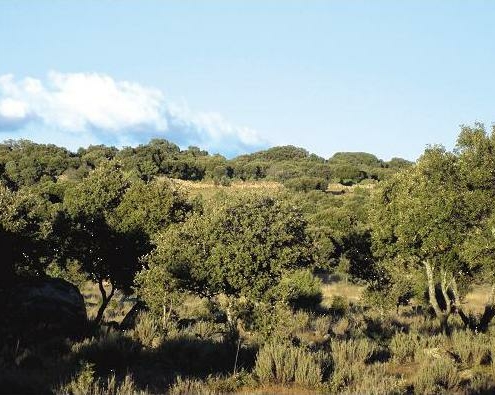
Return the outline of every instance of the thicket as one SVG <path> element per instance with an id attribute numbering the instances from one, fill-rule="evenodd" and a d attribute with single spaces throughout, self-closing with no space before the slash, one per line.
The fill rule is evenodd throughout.
<path id="1" fill-rule="evenodd" d="M 479 124 L 462 129 L 455 152 L 430 146 L 415 165 L 396 158 L 386 163 L 366 153 L 340 153 L 326 160 L 297 147 L 278 147 L 228 160 L 193 147 L 186 150 L 162 139 L 135 148 L 91 147 L 73 153 L 58 147 L 10 140 L 0 146 L 0 243 L 3 253 L 0 269 L 0 297 L 7 302 L 0 306 L 4 323 L 0 329 L 0 392 L 18 393 L 117 394 L 135 393 L 214 394 L 261 390 L 273 393 L 285 388 L 326 393 L 488 393 L 495 389 L 494 294 L 494 261 L 495 136 Z M 90 319 L 70 334 L 38 316 L 14 325 L 16 311 L 24 308 L 21 295 L 11 298 L 16 292 L 51 276 L 61 277 L 77 285 L 86 298 Z M 492 287 L 483 312 L 468 310 L 465 296 L 475 284 Z M 338 277 L 340 285 L 365 289 L 361 298 L 350 300 L 327 292 Z M 261 179 L 280 182 L 280 188 L 245 190 L 230 181 Z M 194 192 L 173 179 L 204 181 Z"/>

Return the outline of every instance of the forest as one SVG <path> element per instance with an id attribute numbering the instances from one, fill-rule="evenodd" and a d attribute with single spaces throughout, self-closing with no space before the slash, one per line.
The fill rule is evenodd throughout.
<path id="1" fill-rule="evenodd" d="M 134 394 L 370 394 L 487 394 L 495 392 L 495 129 L 477 123 L 461 127 L 454 150 L 435 145 L 428 146 L 415 163 L 396 157 L 387 162 L 365 152 L 340 152 L 327 159 L 293 146 L 277 147 L 229 159 L 194 146 L 184 149 L 162 138 L 136 147 L 88 146 L 75 152 L 53 145 L 13 139 L 0 143 L 0 317 L 0 393 L 99 395 Z"/>

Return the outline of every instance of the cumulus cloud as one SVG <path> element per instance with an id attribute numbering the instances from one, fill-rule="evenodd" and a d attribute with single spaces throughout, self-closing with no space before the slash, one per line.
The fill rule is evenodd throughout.
<path id="1" fill-rule="evenodd" d="M 161 90 L 143 86 L 135 82 L 117 81 L 108 75 L 96 73 L 70 73 L 50 72 L 44 80 L 28 77 L 17 80 L 13 74 L 0 75 L 0 131 L 3 135 L 26 129 L 29 124 L 41 129 L 74 148 L 83 141 L 90 143 L 111 141 L 113 144 L 122 145 L 141 143 L 151 136 L 168 138 L 180 145 L 198 145 L 209 150 L 232 154 L 263 146 L 264 142 L 253 129 L 233 125 L 218 113 L 202 112 L 194 112 L 184 103 L 175 103 L 167 100 Z"/>

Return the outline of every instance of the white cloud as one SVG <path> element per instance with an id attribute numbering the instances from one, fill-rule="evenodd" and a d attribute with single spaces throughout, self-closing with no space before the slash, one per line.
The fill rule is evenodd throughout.
<path id="1" fill-rule="evenodd" d="M 26 103 L 11 98 L 7 98 L 0 101 L 0 117 L 16 120 L 17 119 L 23 119 L 28 115 L 27 107 Z"/>
<path id="2" fill-rule="evenodd" d="M 87 136 L 88 144 L 101 137 L 112 140 L 117 144 L 145 142 L 144 139 L 152 135 L 168 138 L 181 145 L 197 145 L 212 150 L 234 153 L 265 144 L 253 129 L 233 125 L 217 113 L 193 112 L 184 104 L 179 104 L 168 101 L 160 90 L 143 86 L 137 83 L 125 81 L 117 81 L 108 75 L 96 73 L 70 73 L 50 72 L 44 80 L 28 77 L 16 80 L 13 74 L 0 75 L 0 130 L 12 132 L 23 128 L 32 123 L 57 136 L 64 135 L 63 142 L 81 143 L 81 136 Z"/>

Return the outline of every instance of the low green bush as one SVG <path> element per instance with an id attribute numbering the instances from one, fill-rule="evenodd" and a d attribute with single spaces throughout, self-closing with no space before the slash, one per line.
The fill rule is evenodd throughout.
<path id="1" fill-rule="evenodd" d="M 133 338 L 137 340 L 144 346 L 149 347 L 156 346 L 161 340 L 162 336 L 159 322 L 154 316 L 147 312 L 141 312 L 138 316 L 137 321 L 135 327 L 133 331 Z"/>
<path id="2" fill-rule="evenodd" d="M 71 349 L 73 357 L 77 360 L 83 360 L 93 364 L 98 373 L 108 373 L 112 371 L 126 369 L 134 361 L 139 357 L 140 349 L 139 344 L 134 341 L 131 337 L 119 332 L 113 332 L 99 336 L 86 339 L 81 342 L 74 344 Z"/>
<path id="3" fill-rule="evenodd" d="M 376 345 L 366 338 L 361 339 L 339 340 L 333 340 L 331 343 L 331 348 L 332 356 L 335 368 L 337 370 L 348 365 L 364 364 L 371 356 L 376 349 Z"/>
<path id="4" fill-rule="evenodd" d="M 260 383 L 265 384 L 272 383 L 286 385 L 292 383 L 308 387 L 313 388 L 321 383 L 323 376 L 323 366 L 324 358 L 315 355 L 301 348 L 282 343 L 268 343 L 258 351 L 254 372 Z"/>
<path id="5" fill-rule="evenodd" d="M 400 332 L 395 334 L 392 338 L 390 342 L 390 351 L 393 359 L 396 361 L 401 363 L 414 361 L 415 357 L 417 351 L 420 346 L 420 340 L 418 334 L 414 333 L 404 333 Z"/>
<path id="6" fill-rule="evenodd" d="M 474 333 L 466 330 L 464 331 L 457 331 L 453 332 L 451 338 L 452 350 L 459 358 L 461 363 L 466 367 L 478 365 L 490 361 L 490 339 L 487 335 L 480 333 Z"/>
<path id="7" fill-rule="evenodd" d="M 168 392 L 169 395 L 207 395 L 228 394 L 233 393 L 244 385 L 249 384 L 252 380 L 246 372 L 242 371 L 238 373 L 226 376 L 210 376 L 203 380 L 192 378 L 182 378 L 181 376 L 177 377 L 174 383 L 170 388 Z"/>
<path id="8" fill-rule="evenodd" d="M 453 392 L 460 383 L 459 373 L 454 362 L 449 359 L 442 358 L 431 360 L 422 364 L 418 372 L 414 381 L 414 392 L 417 394 L 433 394 Z"/>
<path id="9" fill-rule="evenodd" d="M 322 302 L 322 284 L 320 279 L 315 276 L 308 270 L 298 270 L 289 273 L 283 276 L 279 284 L 274 291 L 273 299 L 279 301 L 283 301 L 289 304 L 294 309 L 314 309 Z"/>
<path id="10" fill-rule="evenodd" d="M 68 383 L 55 390 L 55 392 L 59 394 L 76 395 L 147 395 L 146 391 L 139 390 L 134 383 L 132 376 L 128 374 L 119 382 L 116 378 L 115 374 L 111 374 L 107 380 L 102 380 L 95 377 L 94 365 L 89 363 L 83 363 L 81 368 L 77 375 Z"/>
<path id="11" fill-rule="evenodd" d="M 387 372 L 385 364 L 376 364 L 368 366 L 349 366 L 346 370 L 337 372 L 330 383 L 330 391 L 345 395 L 363 394 L 374 395 L 396 395 L 407 393 L 407 383 L 402 377 L 393 375 Z"/>

